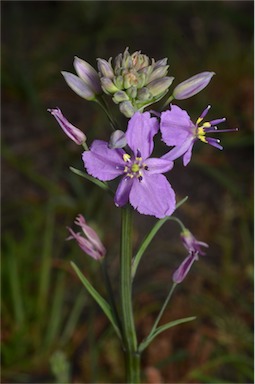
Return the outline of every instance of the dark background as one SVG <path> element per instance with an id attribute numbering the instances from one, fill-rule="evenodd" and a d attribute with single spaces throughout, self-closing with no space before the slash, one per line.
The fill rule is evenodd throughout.
<path id="1" fill-rule="evenodd" d="M 82 170 L 80 149 L 64 135 L 47 108 L 60 107 L 67 118 L 86 133 L 89 144 L 94 138 L 109 139 L 109 123 L 97 105 L 79 98 L 66 84 L 60 72 L 64 69 L 73 73 L 73 58 L 78 55 L 96 68 L 96 58 L 114 57 L 128 46 L 131 52 L 138 50 L 158 60 L 167 56 L 170 65 L 169 74 L 175 77 L 175 84 L 205 70 L 217 72 L 209 85 L 201 94 L 177 104 L 187 109 L 194 121 L 208 104 L 213 105 L 208 119 L 226 116 L 227 122 L 221 128 L 239 127 L 239 132 L 220 135 L 224 152 L 198 142 L 191 162 L 185 169 L 178 160 L 169 178 L 179 200 L 188 194 L 189 198 L 176 214 L 197 238 L 210 244 L 207 256 L 194 265 L 189 275 L 178 288 L 164 316 L 163 322 L 194 315 L 198 316 L 196 321 L 172 329 L 158 337 L 142 357 L 143 382 L 154 383 L 234 383 L 253 382 L 253 257 L 253 15 L 253 1 L 115 1 L 17 1 L 2 1 L 2 251 L 2 383 L 95 382 L 123 382 L 123 363 L 117 340 L 103 314 L 81 286 L 70 266 L 70 260 L 74 260 L 100 292 L 104 294 L 101 273 L 97 263 L 82 253 L 74 242 L 66 242 L 67 233 L 66 226 L 72 226 L 76 215 L 81 212 L 100 234 L 108 251 L 108 264 L 117 295 L 118 289 L 118 261 L 120 212 L 99 188 L 69 171 L 70 165 Z M 169 221 L 160 231 L 142 260 L 134 288 L 134 300 L 139 341 L 147 334 L 171 285 L 172 272 L 187 254 L 179 239 L 179 228 Z M 143 237 L 155 222 L 154 218 L 135 214 L 134 246 L 136 250 Z"/>

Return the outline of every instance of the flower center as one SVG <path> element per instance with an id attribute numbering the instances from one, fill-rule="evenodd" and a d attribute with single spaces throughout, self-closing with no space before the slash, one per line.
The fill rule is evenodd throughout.
<path id="1" fill-rule="evenodd" d="M 140 155 L 140 152 L 138 151 L 137 155 L 132 161 L 130 155 L 126 154 L 126 152 L 123 156 L 123 159 L 126 163 L 127 164 L 124 169 L 124 173 L 125 173 L 127 177 L 131 178 L 135 177 L 139 179 L 139 181 L 142 181 L 143 177 L 143 173 L 142 172 L 145 168 L 145 170 L 149 170 L 148 169 L 147 165 L 143 163 L 142 158 Z"/>
<path id="2" fill-rule="evenodd" d="M 211 124 L 209 122 L 205 122 L 202 126 L 198 126 L 199 124 L 202 120 L 201 118 L 198 118 L 196 124 L 196 134 L 195 132 L 196 137 L 202 141 L 202 142 L 206 143 L 208 142 L 205 136 L 206 134 L 205 128 L 207 128 L 211 127 Z"/>

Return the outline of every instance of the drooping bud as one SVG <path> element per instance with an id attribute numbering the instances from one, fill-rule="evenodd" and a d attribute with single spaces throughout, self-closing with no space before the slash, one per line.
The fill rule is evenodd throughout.
<path id="1" fill-rule="evenodd" d="M 81 214 L 76 217 L 75 224 L 76 224 L 81 227 L 84 235 L 83 237 L 80 233 L 75 233 L 71 228 L 67 227 L 67 228 L 71 234 L 72 235 L 67 238 L 67 240 L 75 239 L 82 250 L 96 260 L 100 260 L 101 259 L 105 256 L 106 251 L 99 237 L 95 231 L 87 224 L 84 217 Z"/>
<path id="2" fill-rule="evenodd" d="M 122 148 L 126 146 L 127 144 L 127 142 L 126 137 L 124 132 L 120 130 L 117 130 L 113 132 L 110 138 L 109 145 L 108 145 L 110 149 Z"/>
<path id="3" fill-rule="evenodd" d="M 88 63 L 85 61 L 77 57 L 75 57 L 74 62 L 74 66 L 76 71 L 78 75 L 87 85 L 95 94 L 101 94 L 102 90 L 99 76 L 95 69 Z"/>
<path id="4" fill-rule="evenodd" d="M 215 73 L 213 72 L 208 72 L 206 71 L 193 76 L 190 78 L 181 83 L 176 86 L 173 92 L 173 97 L 178 100 L 186 99 L 195 95 L 205 88 L 208 84 Z"/>
<path id="5" fill-rule="evenodd" d="M 56 119 L 60 126 L 68 137 L 72 139 L 76 144 L 81 145 L 86 141 L 86 137 L 84 133 L 80 130 L 71 124 L 63 115 L 60 109 L 58 108 L 54 108 L 56 109 L 48 109 L 48 113 L 49 111 Z"/>

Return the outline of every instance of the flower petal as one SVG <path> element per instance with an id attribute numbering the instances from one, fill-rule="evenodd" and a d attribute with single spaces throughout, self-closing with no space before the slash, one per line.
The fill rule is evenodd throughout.
<path id="1" fill-rule="evenodd" d="M 109 149 L 107 142 L 99 140 L 95 140 L 92 144 L 90 151 L 83 152 L 82 157 L 86 169 L 89 174 L 103 181 L 111 180 L 122 174 L 125 166 L 125 163 L 123 159 L 123 155 L 125 152 L 121 149 Z"/>
<path id="2" fill-rule="evenodd" d="M 148 175 L 144 173 L 144 178 L 140 181 L 136 178 L 134 180 L 133 185 L 131 189 L 129 199 L 132 206 L 137 209 L 139 213 L 143 214 L 152 215 L 158 218 L 162 218 L 168 216 L 172 214 L 175 208 L 175 193 L 172 188 L 165 176 L 160 174 L 156 174 Z"/>
<path id="3" fill-rule="evenodd" d="M 159 173 L 164 173 L 172 169 L 173 167 L 173 162 L 165 159 L 159 158 L 149 158 L 143 163 L 148 167 L 148 171 L 150 174 Z M 147 171 L 146 169 L 145 173 Z"/>
<path id="4" fill-rule="evenodd" d="M 114 201 L 116 205 L 116 206 L 121 207 L 125 205 L 128 202 L 129 198 L 130 191 L 132 187 L 133 183 L 134 180 L 132 178 L 128 177 L 124 177 L 120 182 L 115 195 Z"/>
<path id="5" fill-rule="evenodd" d="M 162 139 L 166 144 L 170 146 L 174 146 L 179 145 L 186 141 L 189 136 L 193 137 L 192 129 L 194 126 L 187 112 L 179 107 L 175 105 L 171 105 L 170 110 L 162 112 L 161 117 L 160 128 L 162 135 Z"/>
<path id="6" fill-rule="evenodd" d="M 154 135 L 158 132 L 159 127 L 157 119 L 155 117 L 151 117 L 149 112 L 142 113 L 136 112 L 129 121 L 127 130 L 126 135 L 127 142 L 129 146 L 132 150 L 136 156 L 138 150 L 141 154 L 141 157 L 144 159 L 148 158 L 152 152 L 154 147 L 153 140 Z"/>
<path id="7" fill-rule="evenodd" d="M 181 145 L 179 145 L 170 150 L 169 152 L 162 156 L 162 159 L 169 160 L 167 161 L 172 161 L 180 157 L 190 151 L 190 154 L 194 143 L 194 139 L 193 138 L 189 138 Z M 187 157 L 187 160 L 184 165 L 187 165 L 190 159 L 190 158 Z"/>

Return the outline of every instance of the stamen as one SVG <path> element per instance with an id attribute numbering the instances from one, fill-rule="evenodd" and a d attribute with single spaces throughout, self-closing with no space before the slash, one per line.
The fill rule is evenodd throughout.
<path id="1" fill-rule="evenodd" d="M 211 120 L 210 123 L 211 125 L 215 125 L 226 121 L 226 118 L 221 118 L 219 119 Z"/>
<path id="2" fill-rule="evenodd" d="M 204 118 L 208 112 L 211 107 L 209 104 L 206 109 L 205 109 L 197 120 L 196 124 L 198 125 Z"/>
<path id="3" fill-rule="evenodd" d="M 126 162 L 130 162 L 130 155 L 126 153 L 124 154 L 123 155 L 123 160 Z"/>
<path id="4" fill-rule="evenodd" d="M 137 158 L 141 159 L 141 153 L 139 149 L 137 149 Z"/>
<path id="5" fill-rule="evenodd" d="M 207 143 L 221 150 L 224 148 L 219 144 L 220 142 L 220 140 L 218 139 L 211 138 L 207 138 Z"/>

